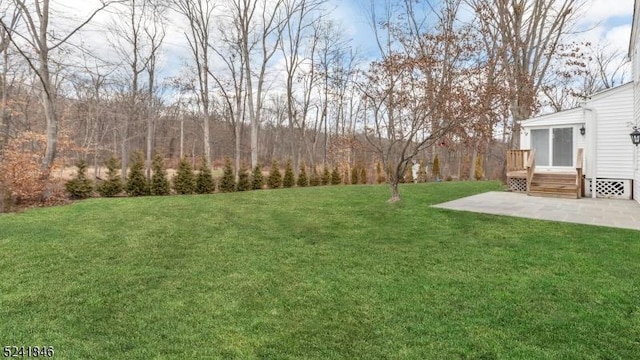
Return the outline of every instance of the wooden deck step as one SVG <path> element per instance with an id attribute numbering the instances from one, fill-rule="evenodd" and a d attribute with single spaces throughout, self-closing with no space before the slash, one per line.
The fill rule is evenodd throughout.
<path id="1" fill-rule="evenodd" d="M 576 180 L 577 174 L 563 173 L 535 173 L 532 180 L 529 195 L 534 196 L 559 197 L 566 198 L 577 198 L 578 188 L 576 184 Z"/>

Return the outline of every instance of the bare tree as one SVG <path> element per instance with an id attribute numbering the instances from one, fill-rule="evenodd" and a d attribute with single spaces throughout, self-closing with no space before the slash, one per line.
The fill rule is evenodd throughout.
<path id="1" fill-rule="evenodd" d="M 620 85 L 628 81 L 629 61 L 624 53 L 620 51 L 610 51 L 606 45 L 593 45 L 589 43 L 560 44 L 556 60 L 551 65 L 550 70 L 547 74 L 548 78 L 540 89 L 545 96 L 542 103 L 549 106 L 556 111 L 576 107 L 589 96 L 599 91 Z"/>
<path id="2" fill-rule="evenodd" d="M 165 14 L 166 8 L 163 4 L 151 2 L 150 21 L 144 31 L 149 42 L 149 47 L 146 70 L 148 78 L 147 95 L 148 104 L 146 117 L 147 118 L 146 155 L 146 170 L 147 178 L 151 179 L 151 167 L 153 146 L 153 142 L 155 134 L 156 120 L 158 112 L 159 104 L 157 93 L 156 70 L 159 53 L 164 41 L 166 35 L 165 22 L 166 24 Z"/>
<path id="3" fill-rule="evenodd" d="M 207 164 L 211 164 L 210 116 L 211 111 L 210 88 L 209 84 L 210 68 L 210 49 L 211 45 L 210 36 L 212 29 L 214 6 L 213 2 L 205 0 L 175 0 L 175 9 L 186 18 L 189 24 L 189 28 L 185 35 L 192 53 L 193 59 L 195 64 L 197 79 L 197 92 L 200 110 L 202 111 L 202 125 L 203 135 L 204 157 Z"/>
<path id="4" fill-rule="evenodd" d="M 2 57 L 2 72 L 0 75 L 0 90 L 2 93 L 0 103 L 1 112 L 0 131 L 2 137 L 0 143 L 0 148 L 8 142 L 10 122 L 10 118 L 11 112 L 8 105 L 9 97 L 8 75 L 10 63 L 10 53 L 9 49 L 11 32 L 15 31 L 15 28 L 19 19 L 19 13 L 18 8 L 13 8 L 13 10 L 5 8 L 1 10 L 7 15 L 7 27 L 3 25 L 0 29 L 0 54 Z"/>
<path id="5" fill-rule="evenodd" d="M 56 155 L 56 149 L 58 137 L 58 118 L 56 110 L 56 101 L 57 93 L 52 78 L 51 69 L 50 52 L 66 44 L 70 38 L 91 21 L 98 13 L 117 1 L 100 0 L 100 6 L 96 9 L 83 21 L 63 35 L 52 33 L 50 27 L 50 0 L 33 0 L 33 6 L 29 6 L 25 0 L 12 0 L 19 12 L 21 20 L 26 28 L 25 31 L 15 32 L 11 31 L 11 19 L 0 18 L 0 24 L 4 29 L 10 40 L 27 62 L 32 70 L 36 75 L 39 82 L 42 87 L 41 100 L 46 121 L 46 128 L 47 142 L 45 155 L 42 160 L 42 168 L 48 170 L 52 165 Z M 36 55 L 31 55 L 28 49 L 35 49 Z"/>
<path id="6" fill-rule="evenodd" d="M 126 68 L 122 75 L 127 99 L 127 110 L 123 117 L 124 121 L 120 129 L 120 150 L 122 177 L 126 177 L 128 165 L 129 147 L 130 140 L 140 135 L 132 131 L 132 127 L 143 121 L 146 112 L 147 135 L 146 148 L 146 173 L 150 179 L 151 151 L 151 143 L 153 136 L 153 117 L 152 104 L 155 97 L 155 69 L 158 53 L 165 34 L 162 18 L 163 8 L 157 3 L 150 0 L 127 0 L 118 11 L 118 18 L 123 20 L 115 22 L 111 25 L 112 44 Z M 145 72 L 148 76 L 148 85 L 145 92 L 143 83 Z"/>
<path id="7" fill-rule="evenodd" d="M 310 91 L 306 91 L 306 96 L 300 101 L 296 98 L 295 81 L 302 76 L 301 69 L 302 64 L 307 60 L 303 53 L 306 40 L 310 40 L 311 53 L 309 58 L 313 59 L 318 40 L 313 33 L 314 24 L 322 19 L 319 11 L 325 0 L 285 0 L 283 7 L 287 21 L 283 25 L 284 29 L 281 41 L 281 50 L 284 60 L 286 75 L 285 85 L 287 104 L 287 114 L 290 131 L 291 150 L 294 172 L 298 173 L 302 144 L 306 136 L 307 119 L 310 103 Z M 307 79 L 312 82 L 316 79 L 312 76 Z M 315 70 L 311 67 L 310 71 Z"/>
<path id="8" fill-rule="evenodd" d="M 502 67 L 506 73 L 511 99 L 510 109 L 513 120 L 513 128 L 511 136 L 512 147 L 519 147 L 520 131 L 518 121 L 528 118 L 532 115 L 537 106 L 538 95 L 544 83 L 556 50 L 585 1 L 577 0 L 466 0 L 476 13 L 477 17 L 487 31 L 485 35 L 499 50 Z"/>
<path id="9" fill-rule="evenodd" d="M 234 159 L 235 177 L 237 182 L 239 177 L 238 172 L 241 165 L 241 154 L 242 134 L 244 129 L 247 97 L 245 90 L 245 67 L 244 62 L 248 60 L 242 54 L 240 47 L 240 34 L 233 17 L 223 17 L 224 21 L 220 22 L 218 28 L 222 44 L 218 47 L 211 47 L 211 49 L 219 59 L 219 63 L 224 64 L 225 68 L 215 72 L 211 72 L 211 75 L 218 87 L 221 97 L 223 113 L 223 118 L 229 122 L 233 134 L 234 144 Z"/>
<path id="10" fill-rule="evenodd" d="M 258 162 L 258 132 L 261 121 L 262 102 L 268 64 L 278 48 L 282 32 L 282 23 L 288 19 L 280 13 L 284 0 L 230 0 L 230 11 L 238 28 L 240 54 L 243 58 L 247 102 L 247 108 L 250 125 L 251 166 L 255 167 Z"/>
<path id="11" fill-rule="evenodd" d="M 392 194 L 389 202 L 400 201 L 399 184 L 403 179 L 409 164 L 419 152 L 429 147 L 454 130 L 461 119 L 465 118 L 468 109 L 466 96 L 462 96 L 466 87 L 466 73 L 460 70 L 469 59 L 468 32 L 456 28 L 455 21 L 460 4 L 460 0 L 449 0 L 442 2 L 441 7 L 433 13 L 438 19 L 432 28 L 426 28 L 418 17 L 418 12 L 413 11 L 413 2 L 409 0 L 404 3 L 402 16 L 396 15 L 391 5 L 385 8 L 385 15 L 382 20 L 375 17 L 375 7 L 372 12 L 374 29 L 383 58 L 379 61 L 373 62 L 366 74 L 365 81 L 359 84 L 365 107 L 363 118 L 365 125 L 365 136 L 385 167 Z M 406 19 L 406 23 L 392 23 L 393 18 Z M 383 24 L 385 28 L 381 29 L 374 24 Z"/>

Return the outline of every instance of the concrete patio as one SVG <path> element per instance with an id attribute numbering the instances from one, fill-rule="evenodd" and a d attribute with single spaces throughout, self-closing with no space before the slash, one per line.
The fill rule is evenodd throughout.
<path id="1" fill-rule="evenodd" d="M 545 220 L 549 220 L 612 227 L 640 230 L 640 205 L 637 201 L 624 200 L 583 198 L 579 199 L 566 199 L 528 196 L 522 193 L 506 192 L 488 192 L 440 204 L 433 205 L 433 207 L 446 209 L 494 214 Z"/>

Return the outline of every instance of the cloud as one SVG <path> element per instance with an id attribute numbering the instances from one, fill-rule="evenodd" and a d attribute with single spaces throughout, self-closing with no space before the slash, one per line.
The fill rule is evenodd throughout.
<path id="1" fill-rule="evenodd" d="M 605 22 L 609 19 L 619 17 L 627 17 L 631 18 L 633 14 L 634 0 L 590 0 L 586 2 L 583 13 L 580 14 L 581 18 L 581 23 L 586 24 L 592 24 L 601 22 Z"/>
<path id="2" fill-rule="evenodd" d="M 610 51 L 617 51 L 625 55 L 629 45 L 634 4 L 632 0 L 592 0 L 586 3 L 577 26 L 583 31 L 576 34 L 575 39 L 578 41 L 587 41 L 600 48 L 605 48 Z"/>

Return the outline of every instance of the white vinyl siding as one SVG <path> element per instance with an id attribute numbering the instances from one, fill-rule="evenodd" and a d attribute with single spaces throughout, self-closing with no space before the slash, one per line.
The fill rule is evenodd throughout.
<path id="1" fill-rule="evenodd" d="M 618 91 L 610 95 L 595 99 L 589 103 L 590 108 L 596 109 L 596 124 L 597 178 L 633 179 L 634 175 L 633 170 L 633 146 L 628 135 L 631 131 L 629 124 L 633 122 L 634 115 L 633 102 L 634 104 L 633 85 L 622 91 Z"/>
<path id="2" fill-rule="evenodd" d="M 635 174 L 633 187 L 634 191 L 633 198 L 640 202 L 640 160 L 640 147 L 636 147 L 635 152 L 636 150 L 635 164 L 633 164 L 634 172 Z M 636 126 L 640 126 L 640 81 L 634 81 L 634 105 L 633 107 L 634 111 L 633 122 Z M 633 46 L 632 60 L 634 72 L 634 79 L 640 78 L 640 41 L 637 40 L 637 32 L 636 34 L 636 42 Z M 638 24 L 635 25 L 633 30 L 637 31 Z"/>

